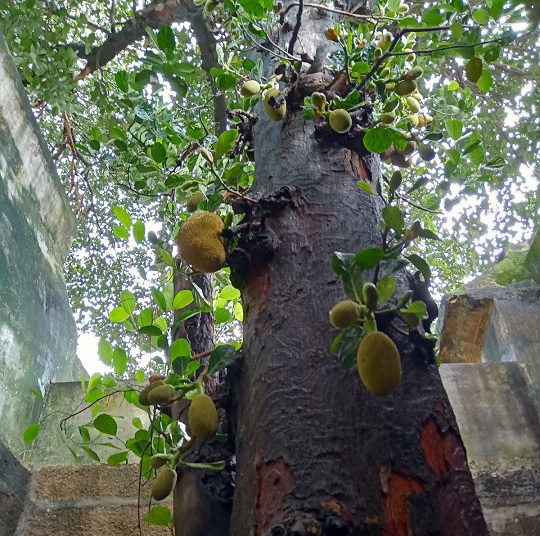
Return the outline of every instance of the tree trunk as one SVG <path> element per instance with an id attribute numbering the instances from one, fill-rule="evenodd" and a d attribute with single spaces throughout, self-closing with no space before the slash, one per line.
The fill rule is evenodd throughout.
<path id="1" fill-rule="evenodd" d="M 234 536 L 285 535 L 480 536 L 488 534 L 466 459 L 465 450 L 436 365 L 425 365 L 412 344 L 391 329 L 386 330 L 401 350 L 403 380 L 395 394 L 377 398 L 366 391 L 356 373 L 342 371 L 328 349 L 336 333 L 328 321 L 328 310 L 344 296 L 339 280 L 329 267 L 333 251 L 353 252 L 381 244 L 380 214 L 384 203 L 379 196 L 366 194 L 357 187 L 359 179 L 368 182 L 373 190 L 381 177 L 378 159 L 339 146 L 340 135 L 333 146 L 317 142 L 314 121 L 303 119 L 299 109 L 291 109 L 285 122 L 270 122 L 261 106 L 255 134 L 256 179 L 252 191 L 265 195 L 286 186 L 299 188 L 300 202 L 265 220 L 278 239 L 274 258 L 251 274 L 244 292 L 244 360 L 235 382 L 237 478 L 230 532 Z M 333 21 L 310 9 L 303 17 L 300 40 L 312 56 L 324 29 L 333 25 Z M 281 34 L 281 46 L 285 48 L 291 32 Z M 266 57 L 267 75 L 274 69 Z"/>

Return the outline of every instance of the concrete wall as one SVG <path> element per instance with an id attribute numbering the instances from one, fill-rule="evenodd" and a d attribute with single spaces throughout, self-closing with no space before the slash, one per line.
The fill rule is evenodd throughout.
<path id="1" fill-rule="evenodd" d="M 447 296 L 442 309 L 441 355 L 446 364 L 441 365 L 440 372 L 456 416 L 467 452 L 470 467 L 492 536 L 540 536 L 540 287 L 528 283 L 499 288 L 469 290 L 459 295 Z"/>
<path id="2" fill-rule="evenodd" d="M 75 221 L 48 150 L 43 140 L 3 38 L 0 33 L 0 383 L 0 440 L 19 458 L 23 452 L 22 433 L 29 424 L 37 421 L 42 405 L 41 400 L 29 394 L 29 388 L 42 393 L 51 380 L 71 380 L 76 348 L 76 328 L 68 301 L 63 278 L 63 265 L 75 232 Z"/>

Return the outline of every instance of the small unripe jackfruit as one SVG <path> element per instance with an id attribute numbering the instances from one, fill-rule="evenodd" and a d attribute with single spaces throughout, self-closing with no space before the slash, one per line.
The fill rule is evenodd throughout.
<path id="1" fill-rule="evenodd" d="M 225 248 L 222 240 L 220 234 L 223 229 L 223 223 L 220 217 L 216 213 L 208 212 L 192 215 L 182 226 L 178 235 L 178 243 L 181 257 L 198 271 L 207 273 L 216 271 L 224 266 L 226 258 Z"/>
<path id="2" fill-rule="evenodd" d="M 411 96 L 410 96 L 405 99 L 409 108 L 410 108 L 412 112 L 417 113 L 420 111 L 420 104 L 416 99 Z"/>
<path id="3" fill-rule="evenodd" d="M 352 126 L 352 119 L 350 115 L 346 110 L 342 109 L 332 110 L 328 118 L 328 121 L 331 128 L 336 132 L 342 134 L 348 132 Z"/>
<path id="4" fill-rule="evenodd" d="M 207 149 L 201 146 L 200 151 L 201 156 L 211 164 L 215 163 L 214 162 L 214 159 L 212 153 Z"/>
<path id="5" fill-rule="evenodd" d="M 149 392 L 148 396 L 148 400 L 150 404 L 155 405 L 163 405 L 168 404 L 171 400 L 176 394 L 176 391 L 172 385 L 168 384 L 163 384 L 156 387 Z"/>
<path id="6" fill-rule="evenodd" d="M 241 94 L 245 97 L 252 97 L 256 95 L 260 92 L 260 83 L 254 80 L 248 80 L 242 85 L 240 90 Z"/>
<path id="7" fill-rule="evenodd" d="M 284 101 L 279 108 L 274 108 L 270 103 L 271 98 L 276 99 L 279 97 L 279 89 L 271 88 L 266 91 L 263 102 L 267 114 L 271 120 L 276 121 L 281 121 L 286 115 L 286 101 Z"/>
<path id="8" fill-rule="evenodd" d="M 351 300 L 346 300 L 338 302 L 329 313 L 329 319 L 331 324 L 336 328 L 343 329 L 352 326 L 357 322 L 361 315 L 361 310 L 359 305 L 355 302 Z"/>
<path id="9" fill-rule="evenodd" d="M 208 14 L 209 14 L 216 10 L 218 6 L 218 4 L 216 1 L 212 0 L 207 0 L 204 7 L 204 11 Z"/>
<path id="10" fill-rule="evenodd" d="M 397 95 L 402 96 L 407 96 L 413 93 L 417 88 L 417 83 L 413 80 L 403 80 L 395 85 L 394 91 Z"/>
<path id="11" fill-rule="evenodd" d="M 148 385 L 139 393 L 138 400 L 141 405 L 146 406 L 150 405 L 149 401 L 148 396 L 151 391 L 159 386 L 163 385 L 164 381 L 159 380 L 157 381 L 152 382 Z"/>
<path id="12" fill-rule="evenodd" d="M 395 390 L 399 385 L 401 380 L 401 363 L 398 349 L 393 341 L 385 334 L 381 332 L 375 331 L 364 336 L 358 348 L 357 355 L 357 366 L 360 377 L 366 388 L 374 395 L 381 396 L 389 394 Z"/>
<path id="13" fill-rule="evenodd" d="M 415 80 L 419 78 L 423 75 L 423 71 L 422 67 L 418 66 L 416 66 L 412 68 L 403 76 L 407 80 Z"/>
<path id="14" fill-rule="evenodd" d="M 369 311 L 375 311 L 377 307 L 378 297 L 378 291 L 376 286 L 372 282 L 368 282 L 363 285 L 362 294 L 363 300 Z"/>
<path id="15" fill-rule="evenodd" d="M 434 159 L 436 155 L 436 154 L 432 147 L 429 145 L 425 143 L 419 143 L 418 146 L 418 153 L 422 160 L 426 161 L 430 161 Z"/>
<path id="16" fill-rule="evenodd" d="M 390 124 L 394 122 L 395 118 L 395 114 L 391 113 L 382 113 L 379 117 L 379 121 L 384 124 Z"/>
<path id="17" fill-rule="evenodd" d="M 166 467 L 158 473 L 151 486 L 151 493 L 154 500 L 159 501 L 163 500 L 170 495 L 176 482 L 177 476 L 176 471 L 170 467 Z"/>
<path id="18" fill-rule="evenodd" d="M 188 412 L 188 420 L 192 435 L 199 440 L 208 440 L 214 437 L 218 428 L 218 415 L 213 401 L 207 394 L 201 394 L 192 399 Z"/>
<path id="19" fill-rule="evenodd" d="M 200 191 L 195 191 L 188 200 L 186 204 L 186 208 L 188 212 L 194 212 L 197 210 L 198 206 L 204 199 L 204 194 Z"/>
<path id="20" fill-rule="evenodd" d="M 401 14 L 405 14 L 409 12 L 409 6 L 406 4 L 403 3 L 399 5 L 396 11 L 397 13 Z"/>
<path id="21" fill-rule="evenodd" d="M 168 454 L 154 454 L 150 459 L 150 464 L 153 469 L 157 469 L 168 463 L 172 458 L 172 456 Z"/>
<path id="22" fill-rule="evenodd" d="M 314 92 L 311 96 L 311 103 L 313 107 L 318 109 L 320 110 L 324 110 L 326 103 L 326 96 L 322 93 L 318 92 Z"/>

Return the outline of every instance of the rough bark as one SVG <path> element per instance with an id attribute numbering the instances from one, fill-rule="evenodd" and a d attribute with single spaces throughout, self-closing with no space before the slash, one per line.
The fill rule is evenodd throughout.
<path id="1" fill-rule="evenodd" d="M 305 121 L 297 109 L 282 123 L 269 122 L 262 111 L 255 132 L 256 177 L 253 190 L 264 195 L 289 185 L 300 189 L 301 203 L 265 220 L 277 236 L 278 246 L 274 259 L 251 275 L 244 293 L 244 361 L 235 381 L 237 478 L 230 533 L 234 535 L 274 536 L 285 535 L 480 536 L 488 534 L 455 419 L 435 365 L 426 365 L 415 346 L 387 325 L 387 333 L 397 342 L 402 358 L 404 380 L 395 394 L 381 398 L 370 395 L 361 384 L 356 373 L 342 371 L 328 349 L 335 334 L 328 321 L 328 311 L 344 295 L 336 276 L 331 272 L 329 261 L 334 250 L 350 252 L 381 244 L 380 215 L 383 205 L 381 198 L 361 192 L 356 183 L 363 179 L 373 185 L 380 177 L 377 160 L 359 156 L 348 149 L 317 143 L 313 121 Z M 321 26 L 333 25 L 312 11 L 303 21 L 300 41 L 317 46 L 313 36 L 322 35 Z"/>

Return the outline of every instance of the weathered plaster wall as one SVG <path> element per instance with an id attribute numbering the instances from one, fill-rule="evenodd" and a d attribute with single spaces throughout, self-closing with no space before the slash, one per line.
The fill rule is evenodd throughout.
<path id="1" fill-rule="evenodd" d="M 540 536 L 540 286 L 529 283 L 519 283 L 506 287 L 468 289 L 463 293 L 446 297 L 441 312 L 442 329 L 441 336 L 441 376 L 453 407 L 467 452 L 470 467 L 492 536 Z"/>
<path id="2" fill-rule="evenodd" d="M 75 231 L 75 221 L 48 150 L 42 138 L 28 101 L 3 38 L 0 33 L 0 381 L 0 440 L 19 458 L 23 451 L 22 434 L 28 424 L 37 421 L 42 405 L 41 400 L 29 394 L 29 388 L 42 392 L 52 379 L 60 381 L 71 379 L 76 347 L 76 328 L 67 297 L 63 276 L 63 265 Z"/>

